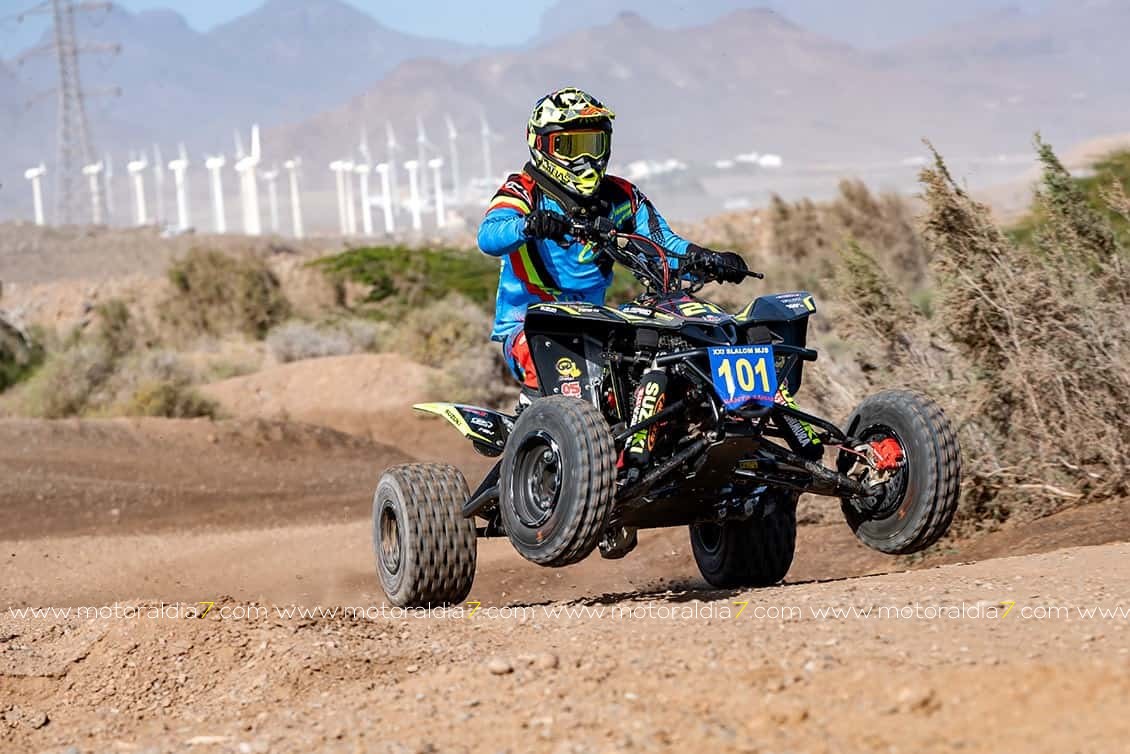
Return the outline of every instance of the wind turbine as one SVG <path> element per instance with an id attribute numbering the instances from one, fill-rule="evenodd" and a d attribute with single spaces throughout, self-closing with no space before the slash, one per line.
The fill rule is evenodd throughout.
<path id="1" fill-rule="evenodd" d="M 409 200 L 413 231 L 420 232 L 422 228 L 422 215 L 421 217 L 422 205 L 420 187 L 419 174 L 421 166 L 419 162 L 414 160 L 404 163 L 404 168 L 407 170 L 409 178 L 409 189 L 410 195 Z"/>
<path id="2" fill-rule="evenodd" d="M 346 230 L 348 235 L 352 236 L 356 235 L 357 231 L 355 197 L 353 187 L 352 174 L 356 165 L 351 159 L 342 162 L 342 169 L 346 177 L 345 182 L 345 210 Z"/>
<path id="3" fill-rule="evenodd" d="M 372 170 L 371 165 L 358 163 L 354 166 L 354 170 L 358 177 L 361 208 L 362 231 L 365 236 L 371 237 L 373 234 L 372 209 L 369 188 L 369 177 Z"/>
<path id="4" fill-rule="evenodd" d="M 390 121 L 386 121 L 387 153 L 388 164 L 390 167 L 390 172 L 391 200 L 394 212 L 400 212 L 400 200 L 398 178 L 396 166 L 399 164 L 398 155 L 400 151 L 400 147 L 397 141 L 392 125 Z"/>
<path id="5" fill-rule="evenodd" d="M 445 115 L 449 148 L 451 172 L 452 186 L 451 198 L 453 204 L 460 204 L 461 187 L 459 165 L 458 143 L 457 145 L 458 134 L 454 123 L 450 115 Z"/>
<path id="6" fill-rule="evenodd" d="M 445 161 L 441 158 L 434 158 L 428 162 L 428 166 L 432 171 L 434 181 L 434 185 L 436 221 L 436 226 L 441 229 L 446 227 L 446 216 L 442 183 L 441 172 Z"/>
<path id="7" fill-rule="evenodd" d="M 178 158 L 169 162 L 168 167 L 173 174 L 174 179 L 179 231 L 187 231 L 190 226 L 190 218 L 187 193 L 186 174 L 189 164 L 184 144 L 182 142 L 179 146 L 179 154 Z"/>
<path id="8" fill-rule="evenodd" d="M 264 171 L 262 175 L 263 179 L 267 184 L 268 192 L 269 214 L 271 226 L 271 232 L 277 235 L 280 230 L 278 193 L 277 186 L 277 180 L 279 176 L 279 170 L 275 167 L 268 171 Z"/>
<path id="9" fill-rule="evenodd" d="M 149 165 L 143 152 L 136 158 L 127 163 L 127 169 L 132 177 L 135 203 L 135 216 L 136 224 L 140 226 L 146 225 L 148 221 L 144 185 L 144 172 Z"/>
<path id="10" fill-rule="evenodd" d="M 345 188 L 346 179 L 345 174 L 344 161 L 340 160 L 335 160 L 329 164 L 329 169 L 335 173 L 338 204 L 338 210 L 339 226 L 340 232 L 343 236 L 348 234 L 346 211 Z"/>
<path id="11" fill-rule="evenodd" d="M 375 168 L 381 178 L 382 192 L 381 202 L 382 206 L 385 229 L 386 233 L 390 235 L 395 232 L 395 221 L 393 211 L 390 178 L 390 174 L 394 171 L 388 163 L 380 163 Z"/>
<path id="12" fill-rule="evenodd" d="M 113 185 L 114 172 L 112 159 L 108 151 L 104 156 L 103 161 L 105 168 L 104 176 L 105 198 L 105 202 L 107 218 L 107 224 L 111 224 L 115 214 L 115 207 Z"/>
<path id="13" fill-rule="evenodd" d="M 103 171 L 103 162 L 97 162 L 83 166 L 82 172 L 88 176 L 92 207 L 92 224 L 97 225 L 102 224 L 101 175 Z"/>
<path id="14" fill-rule="evenodd" d="M 221 172 L 226 163 L 226 158 L 222 155 L 215 156 L 206 156 L 205 165 L 211 176 L 211 194 L 213 207 L 214 229 L 217 234 L 226 234 L 226 220 Z"/>
<path id="15" fill-rule="evenodd" d="M 164 225 L 166 221 L 165 204 L 165 167 L 159 146 L 154 144 L 153 149 L 154 161 L 153 165 L 156 201 L 156 220 L 159 225 Z"/>
<path id="16" fill-rule="evenodd" d="M 489 182 L 493 181 L 494 177 L 491 153 L 493 135 L 484 112 L 480 114 L 481 122 L 481 132 L 484 170 L 484 178 Z"/>
<path id="17" fill-rule="evenodd" d="M 300 158 L 296 157 L 285 162 L 283 167 L 288 171 L 289 177 L 290 199 L 292 216 L 293 234 L 296 239 L 302 239 L 304 235 L 303 221 L 298 179 L 298 174 L 301 164 Z"/>
<path id="18" fill-rule="evenodd" d="M 422 119 L 419 115 L 416 116 L 417 134 L 417 161 L 420 167 L 421 172 L 419 176 L 421 197 L 428 195 L 428 182 L 429 178 L 428 173 L 424 169 L 427 163 L 429 153 L 433 150 L 424 127 Z"/>
<path id="19" fill-rule="evenodd" d="M 45 164 L 41 164 L 25 171 L 25 178 L 31 182 L 33 198 L 34 219 L 37 226 L 44 226 L 45 222 L 41 181 L 46 172 Z"/>
<path id="20" fill-rule="evenodd" d="M 372 168 L 371 154 L 368 145 L 367 131 L 362 129 L 359 150 L 362 161 L 355 165 L 354 170 L 358 177 L 361 210 L 362 232 L 367 237 L 373 236 L 372 207 L 369 188 L 369 180 Z"/>
<path id="21" fill-rule="evenodd" d="M 260 162 L 261 155 L 260 148 L 259 126 L 256 124 L 252 126 L 251 137 L 251 150 L 249 155 L 243 152 L 242 142 L 237 131 L 236 138 L 237 162 L 233 165 L 240 178 L 242 211 L 244 232 L 248 235 L 257 236 L 261 234 L 261 222 L 258 195 L 258 185 L 256 177 L 256 169 Z"/>

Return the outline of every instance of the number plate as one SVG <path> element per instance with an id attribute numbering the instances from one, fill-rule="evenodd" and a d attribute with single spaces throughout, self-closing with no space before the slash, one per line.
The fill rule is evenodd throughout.
<path id="1" fill-rule="evenodd" d="M 772 345 L 752 345 L 710 348 L 709 355 L 714 385 L 728 408 L 737 408 L 752 400 L 772 404 L 778 388 Z"/>

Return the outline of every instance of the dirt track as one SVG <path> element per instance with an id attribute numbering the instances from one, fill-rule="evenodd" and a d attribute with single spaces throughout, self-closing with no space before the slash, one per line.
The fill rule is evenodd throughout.
<path id="1" fill-rule="evenodd" d="M 1130 546 L 1119 544 L 860 578 L 864 574 L 912 566 L 868 553 L 841 527 L 804 527 L 788 585 L 750 593 L 705 591 L 679 531 L 651 533 L 631 557 L 613 564 L 594 559 L 562 571 L 545 571 L 520 561 L 503 541 L 483 541 L 473 600 L 483 604 L 476 616 L 384 617 L 369 550 L 368 499 L 378 470 L 405 457 L 385 445 L 310 426 L 249 420 L 222 422 L 119 421 L 0 422 L 0 751 L 258 751 L 944 751 L 1120 751 L 1128 729 L 1130 641 L 1126 618 L 907 618 L 816 617 L 812 609 L 869 605 L 989 608 L 1013 600 L 1021 607 L 1129 607 L 1130 578 L 1123 567 Z M 915 566 L 1130 539 L 1130 514 L 1114 505 L 1085 509 L 959 546 Z M 203 620 L 169 617 L 18 617 L 7 608 L 171 604 L 200 612 L 200 600 L 219 603 Z M 367 618 L 286 616 L 273 610 L 296 604 L 308 607 L 370 606 Z M 554 615 L 554 611 L 603 608 L 632 615 Z M 244 621 L 231 614 L 255 604 L 268 614 Z M 801 614 L 766 618 L 766 608 L 798 608 Z"/>

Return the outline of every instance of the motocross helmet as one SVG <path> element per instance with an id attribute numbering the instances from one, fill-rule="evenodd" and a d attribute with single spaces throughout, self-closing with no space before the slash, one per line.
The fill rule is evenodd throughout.
<path id="1" fill-rule="evenodd" d="M 528 123 L 527 138 L 534 166 L 566 190 L 581 197 L 590 197 L 595 194 L 606 172 L 611 150 L 612 123 L 615 113 L 589 94 L 577 88 L 564 88 L 548 94 L 536 103 Z"/>

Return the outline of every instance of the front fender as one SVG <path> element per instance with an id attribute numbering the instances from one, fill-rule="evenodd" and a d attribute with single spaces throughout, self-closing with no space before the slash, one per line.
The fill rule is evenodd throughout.
<path id="1" fill-rule="evenodd" d="M 424 403 L 413 405 L 414 410 L 439 416 L 445 419 L 475 445 L 476 449 L 485 455 L 496 456 L 502 452 L 514 423 L 514 417 L 493 410 L 453 403 Z"/>

